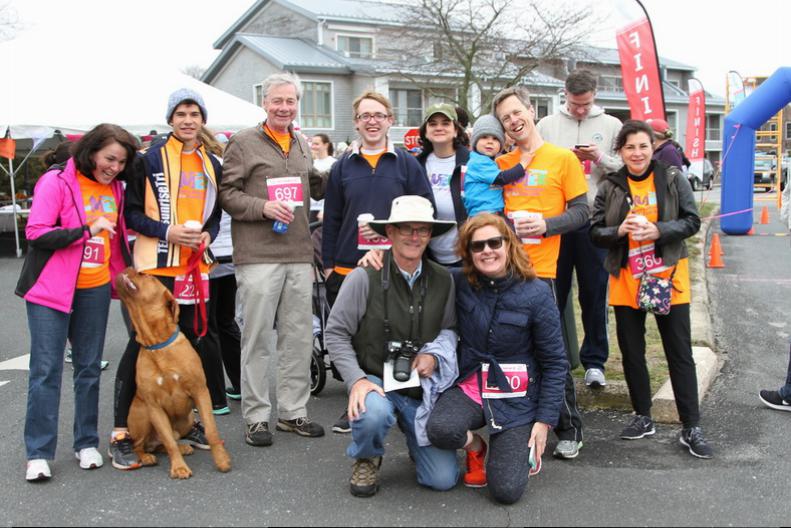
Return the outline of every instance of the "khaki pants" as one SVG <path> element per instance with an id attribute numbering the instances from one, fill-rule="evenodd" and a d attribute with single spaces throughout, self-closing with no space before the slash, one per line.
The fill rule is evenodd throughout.
<path id="1" fill-rule="evenodd" d="M 270 397 L 270 381 L 272 377 L 273 358 L 277 358 L 277 380 L 276 393 L 279 418 L 289 420 L 307 416 L 306 404 L 309 398 L 310 376 L 310 360 L 312 348 L 312 266 L 307 263 L 291 264 L 249 264 L 236 266 L 239 296 L 243 312 L 244 323 L 241 335 L 241 380 L 242 412 L 245 423 L 269 422 L 272 408 Z"/>

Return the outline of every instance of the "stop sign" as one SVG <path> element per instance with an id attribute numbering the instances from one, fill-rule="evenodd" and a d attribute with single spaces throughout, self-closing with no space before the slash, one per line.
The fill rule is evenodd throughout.
<path id="1" fill-rule="evenodd" d="M 419 134 L 419 129 L 416 128 L 412 128 L 405 133 L 403 139 L 404 146 L 408 151 L 416 147 L 420 147 Z"/>

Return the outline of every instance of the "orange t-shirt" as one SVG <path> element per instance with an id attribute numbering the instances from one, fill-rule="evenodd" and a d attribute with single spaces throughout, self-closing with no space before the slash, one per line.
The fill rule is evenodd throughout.
<path id="1" fill-rule="evenodd" d="M 291 136 L 290 132 L 282 133 L 277 132 L 273 130 L 265 124 L 264 129 L 267 135 L 275 141 L 280 147 L 284 154 L 288 155 L 290 148 L 291 140 Z"/>
<path id="2" fill-rule="evenodd" d="M 534 157 L 525 171 L 525 176 L 517 182 L 504 186 L 503 195 L 506 213 L 521 210 L 540 213 L 544 219 L 558 216 L 565 212 L 568 201 L 587 194 L 587 184 L 579 161 L 571 151 L 545 142 L 536 152 Z M 527 244 L 523 246 L 529 257 L 532 265 L 539 277 L 552 279 L 556 278 L 558 257 L 560 248 L 560 234 L 540 239 L 540 244 Z M 510 169 L 520 162 L 521 153 L 518 148 L 511 152 L 497 158 L 496 163 L 501 170 Z"/>
<path id="3" fill-rule="evenodd" d="M 609 283 L 609 305 L 614 306 L 627 306 L 637 309 L 637 294 L 642 273 L 639 269 L 642 265 L 640 261 L 649 265 L 653 275 L 664 278 L 669 278 L 673 272 L 673 268 L 667 268 L 662 262 L 655 258 L 653 241 L 634 242 L 629 235 L 629 263 L 626 267 L 621 269 L 618 277 L 610 276 Z M 654 177 L 651 173 L 648 178 L 642 181 L 627 180 L 633 200 L 632 212 L 646 217 L 649 222 L 656 223 L 658 219 L 658 209 Z M 688 258 L 683 258 L 676 264 L 673 279 L 674 287 L 671 291 L 671 305 L 687 304 L 691 301 L 689 267 Z"/>
<path id="4" fill-rule="evenodd" d="M 365 151 L 361 149 L 360 153 L 362 157 L 366 160 L 373 169 L 375 169 L 380 159 L 385 152 L 385 150 L 381 150 L 381 151 L 373 153 Z"/>
<path id="5" fill-rule="evenodd" d="M 110 240 L 108 232 L 104 230 L 87 240 L 77 281 L 77 289 L 95 288 L 109 283 L 111 277 L 109 265 L 111 250 Z M 113 223 L 117 223 L 118 217 L 117 205 L 110 185 L 105 185 L 90 179 L 79 172 L 77 176 L 82 196 L 87 222 L 90 226 L 98 217 L 104 216 Z"/>
<path id="6" fill-rule="evenodd" d="M 177 197 L 177 223 L 182 225 L 186 222 L 191 220 L 203 223 L 203 216 L 208 178 L 204 171 L 202 160 L 197 152 L 193 151 L 188 153 L 182 153 L 181 160 L 181 174 Z M 149 271 L 153 275 L 173 277 L 186 273 L 188 260 L 193 253 L 191 249 L 182 247 L 180 253 L 179 266 L 158 269 Z M 208 265 L 201 259 L 199 268 L 202 273 L 208 272 Z"/>

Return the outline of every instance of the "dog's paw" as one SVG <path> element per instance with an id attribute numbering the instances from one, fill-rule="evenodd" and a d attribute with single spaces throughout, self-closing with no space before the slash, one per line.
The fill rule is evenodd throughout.
<path id="1" fill-rule="evenodd" d="M 142 466 L 152 466 L 157 465 L 158 461 L 156 456 L 150 453 L 144 453 L 139 456 Z"/>
<path id="2" fill-rule="evenodd" d="M 190 469 L 185 464 L 180 466 L 172 466 L 170 472 L 170 477 L 173 479 L 187 479 L 191 477 L 192 473 Z"/>
<path id="3" fill-rule="evenodd" d="M 180 453 L 185 456 L 191 455 L 195 452 L 192 446 L 188 444 L 178 444 Z"/>
<path id="4" fill-rule="evenodd" d="M 213 458 L 216 466 L 219 471 L 224 473 L 231 471 L 231 460 L 229 455 L 226 449 L 222 446 L 219 446 L 213 449 Z"/>

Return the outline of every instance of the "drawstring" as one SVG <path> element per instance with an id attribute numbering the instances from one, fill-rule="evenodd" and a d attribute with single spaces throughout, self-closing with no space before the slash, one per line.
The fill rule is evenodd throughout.
<path id="1" fill-rule="evenodd" d="M 200 247 L 190 257 L 187 264 L 186 275 L 191 275 L 193 283 L 197 293 L 197 301 L 194 316 L 193 327 L 199 340 L 206 335 L 208 326 L 207 319 L 206 301 L 204 297 L 203 280 L 199 268 L 199 264 L 206 248 L 205 243 L 201 243 Z M 200 313 L 200 322 L 203 329 L 199 331 L 199 311 Z"/>

